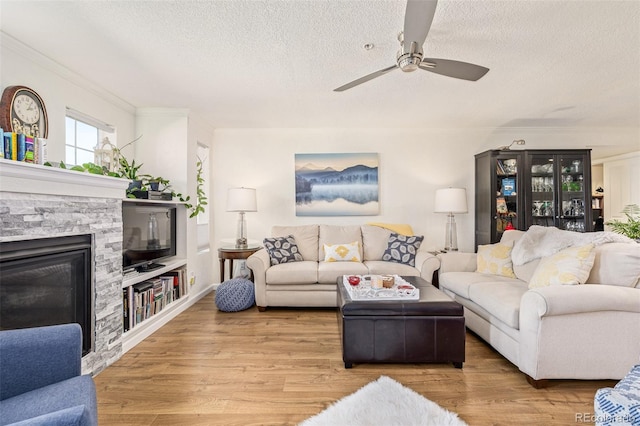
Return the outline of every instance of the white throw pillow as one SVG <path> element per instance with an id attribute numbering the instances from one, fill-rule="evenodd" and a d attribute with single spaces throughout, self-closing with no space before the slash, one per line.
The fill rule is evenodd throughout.
<path id="1" fill-rule="evenodd" d="M 544 287 L 552 285 L 569 285 L 584 284 L 587 280 L 594 263 L 595 257 L 595 252 L 593 243 L 582 246 L 569 247 L 551 256 L 542 259 L 530 280 L 529 284 L 529 288 L 535 288 Z"/>
<path id="2" fill-rule="evenodd" d="M 342 244 L 330 245 L 324 244 L 324 250 L 325 254 L 324 261 L 327 262 L 346 261 L 355 262 L 361 262 L 361 260 L 358 241 L 354 241 L 354 242 L 346 244 Z"/>
<path id="3" fill-rule="evenodd" d="M 482 245 L 478 246 L 477 257 L 477 268 L 476 272 L 503 276 L 512 278 L 516 278 L 513 268 L 511 257 L 511 252 L 514 244 L 513 240 L 509 242 L 492 244 L 488 245 Z"/>

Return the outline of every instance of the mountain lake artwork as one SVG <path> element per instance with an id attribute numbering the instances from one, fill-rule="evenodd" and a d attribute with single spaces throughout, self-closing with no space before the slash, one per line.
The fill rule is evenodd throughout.
<path id="1" fill-rule="evenodd" d="M 296 216 L 346 216 L 377 215 L 379 211 L 378 168 L 378 153 L 330 153 L 328 154 L 295 154 Z"/>

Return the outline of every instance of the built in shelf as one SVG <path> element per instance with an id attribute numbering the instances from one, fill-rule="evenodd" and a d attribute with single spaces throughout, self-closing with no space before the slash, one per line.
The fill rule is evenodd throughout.
<path id="1" fill-rule="evenodd" d="M 183 258 L 171 258 L 161 262 L 164 266 L 145 272 L 134 272 L 130 274 L 125 274 L 123 278 L 122 288 L 125 288 L 143 281 L 151 279 L 163 274 L 164 273 L 187 265 L 187 260 Z"/>

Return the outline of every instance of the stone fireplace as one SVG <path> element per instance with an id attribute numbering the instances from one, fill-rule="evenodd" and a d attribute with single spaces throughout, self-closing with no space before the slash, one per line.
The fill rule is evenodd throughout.
<path id="1" fill-rule="evenodd" d="M 4 160 L 0 160 L 0 241 L 5 242 L 69 236 L 90 235 L 92 243 L 92 275 L 93 331 L 93 350 L 82 358 L 83 373 L 97 373 L 118 359 L 122 354 L 122 219 L 122 199 L 129 181 L 121 179 Z"/>

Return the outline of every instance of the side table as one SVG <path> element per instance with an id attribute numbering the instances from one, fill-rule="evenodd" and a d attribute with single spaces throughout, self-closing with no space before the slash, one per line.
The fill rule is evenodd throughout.
<path id="1" fill-rule="evenodd" d="M 220 266 L 220 283 L 224 282 L 225 276 L 225 266 L 226 260 L 230 260 L 230 278 L 232 278 L 234 269 L 233 268 L 233 264 L 234 260 L 245 260 L 254 253 L 261 249 L 261 246 L 250 246 L 246 248 L 236 248 L 232 246 L 225 247 L 220 247 L 218 251 Z"/>

